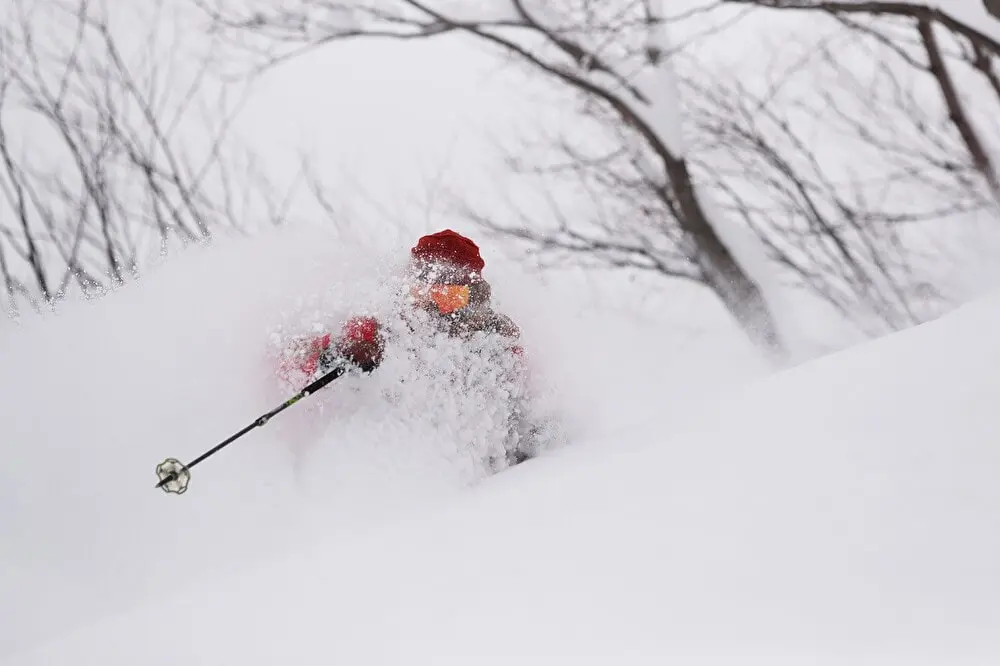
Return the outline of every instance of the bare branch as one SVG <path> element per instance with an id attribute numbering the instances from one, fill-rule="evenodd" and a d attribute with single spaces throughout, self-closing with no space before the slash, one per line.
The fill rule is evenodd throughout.
<path id="1" fill-rule="evenodd" d="M 929 20 L 923 19 L 919 21 L 919 30 L 924 42 L 930 64 L 930 70 L 938 83 L 950 118 L 961 136 L 978 170 L 983 173 L 990 185 L 994 195 L 1000 204 L 1000 181 L 997 171 L 967 113 L 964 104 L 960 98 L 953 79 L 947 68 L 935 35 L 933 26 Z"/>
<path id="2" fill-rule="evenodd" d="M 856 2 L 824 0 L 721 0 L 733 4 L 745 4 L 776 9 L 801 10 L 818 10 L 838 14 L 863 14 L 901 16 L 939 24 L 962 36 L 995 55 L 1000 55 L 1000 42 L 971 26 L 955 18 L 947 12 L 935 7 L 914 2 L 873 0 Z"/>

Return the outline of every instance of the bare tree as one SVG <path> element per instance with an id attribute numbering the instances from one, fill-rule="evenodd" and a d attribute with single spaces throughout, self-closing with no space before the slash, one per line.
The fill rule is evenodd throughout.
<path id="1" fill-rule="evenodd" d="M 818 15 L 841 30 L 816 30 L 825 36 L 802 46 L 803 62 L 773 78 L 760 94 L 734 82 L 730 95 L 719 85 L 701 88 L 696 116 L 707 126 L 698 155 L 719 166 L 718 154 L 729 154 L 734 167 L 719 176 L 718 187 L 728 190 L 749 177 L 758 183 L 724 197 L 753 227 L 783 226 L 761 235 L 775 258 L 804 284 L 847 314 L 871 334 L 901 328 L 940 315 L 963 298 L 943 278 L 955 268 L 939 246 L 972 217 L 998 218 L 997 162 L 987 147 L 1000 139 L 1000 98 L 996 75 L 998 54 L 990 38 L 936 10 L 905 3 L 822 3 Z M 807 3 L 737 2 L 731 4 L 801 6 Z M 865 13 L 875 6 L 885 14 Z M 820 135 L 824 142 L 804 138 Z"/>
<path id="2" fill-rule="evenodd" d="M 207 0 L 199 3 L 212 18 L 216 30 L 263 56 L 265 65 L 278 63 L 305 51 L 339 41 L 358 38 L 430 39 L 447 34 L 467 35 L 566 86 L 601 117 L 617 143 L 613 150 L 621 167 L 633 170 L 651 197 L 641 217 L 628 210 L 612 220 L 593 220 L 598 236 L 585 236 L 576 225 L 566 223 L 553 235 L 535 239 L 542 243 L 588 253 L 598 250 L 607 260 L 649 263 L 665 274 L 697 280 L 711 288 L 757 346 L 775 360 L 784 357 L 787 348 L 759 279 L 733 242 L 731 220 L 719 218 L 693 175 L 681 136 L 679 105 L 663 27 L 667 19 L 658 0 L 570 0 L 529 2 L 525 0 L 475 4 L 457 1 L 389 0 L 378 2 L 347 0 L 302 0 L 275 8 L 270 2 L 242 3 L 237 7 Z M 494 228 L 530 240 L 530 229 L 494 224 Z"/>
<path id="3" fill-rule="evenodd" d="M 218 229 L 244 230 L 250 206 L 240 206 L 235 190 L 262 193 L 260 175 L 241 170 L 235 147 L 228 145 L 230 127 L 249 91 L 217 86 L 211 77 L 213 51 L 210 44 L 198 59 L 185 60 L 179 42 L 183 32 L 162 2 L 154 1 L 116 31 L 106 10 L 88 0 L 11 0 L 4 9 L 4 27 L 0 39 L 0 274 L 9 311 L 16 312 L 21 299 L 36 307 L 53 302 L 75 288 L 87 295 L 99 294 L 137 274 L 143 266 L 172 247 L 210 240 Z M 272 218 L 280 220 L 284 209 L 271 207 Z M 121 33 L 130 34 L 130 48 L 123 47 Z"/>
<path id="4" fill-rule="evenodd" d="M 876 39 L 844 30 L 835 43 L 803 46 L 810 59 L 784 68 L 758 69 L 754 80 L 768 80 L 762 91 L 749 88 L 738 75 L 729 77 L 693 65 L 680 79 L 681 96 L 688 101 L 690 161 L 693 175 L 725 214 L 764 244 L 785 285 L 805 287 L 870 337 L 904 328 L 941 314 L 955 302 L 934 283 L 941 268 L 926 256 L 925 232 L 950 220 L 994 206 L 988 192 L 977 185 L 978 171 L 967 159 L 963 144 L 945 132 L 927 130 L 946 122 L 945 109 L 927 107 L 896 71 Z M 514 235 L 544 251 L 544 262 L 613 266 L 696 280 L 700 277 L 682 252 L 681 238 L 666 238 L 655 220 L 664 216 L 656 182 L 643 169 L 641 155 L 634 153 L 597 106 L 583 114 L 590 122 L 577 132 L 588 138 L 586 149 L 562 136 L 542 138 L 543 154 L 560 156 L 540 165 L 529 144 L 520 147 L 511 163 L 515 170 L 538 180 L 554 223 L 547 227 L 529 210 L 514 210 L 514 225 L 465 205 L 464 212 L 490 230 Z M 842 50 L 863 54 L 868 78 L 874 62 L 876 78 L 867 80 L 835 55 Z M 851 153 L 848 163 L 830 153 L 830 144 Z M 830 139 L 818 142 L 810 137 L 821 130 Z M 810 84 L 816 89 L 811 96 L 801 94 Z M 554 192 L 571 192 L 560 200 Z"/>
<path id="5" fill-rule="evenodd" d="M 947 11 L 918 2 L 895 1 L 843 2 L 823 0 L 722 0 L 731 4 L 752 5 L 770 9 L 820 12 L 831 16 L 853 31 L 871 35 L 896 52 L 900 63 L 927 74 L 935 83 L 954 129 L 962 139 L 970 159 L 990 190 L 993 198 L 1000 206 L 1000 166 L 987 148 L 982 129 L 978 127 L 968 97 L 963 95 L 952 69 L 962 62 L 982 76 L 997 96 L 993 102 L 1000 102 L 1000 42 L 976 27 L 960 20 Z M 914 53 L 913 42 L 896 28 L 900 25 L 910 27 L 919 35 L 917 44 L 923 53 Z M 942 32 L 949 43 L 942 46 Z"/>
<path id="6" fill-rule="evenodd" d="M 700 131 L 699 171 L 717 192 L 717 200 L 767 244 L 770 257 L 786 270 L 789 279 L 823 299 L 869 336 L 909 327 L 937 314 L 946 306 L 944 297 L 934 289 L 932 276 L 921 270 L 927 264 L 916 260 L 920 252 L 907 241 L 908 230 L 981 207 L 982 201 L 964 194 L 958 197 L 953 183 L 934 182 L 932 164 L 944 154 L 932 148 L 898 151 L 908 117 L 898 109 L 883 117 L 882 99 L 862 95 L 843 79 L 838 90 L 833 82 L 805 109 L 790 103 L 770 103 L 738 81 L 706 87 L 696 79 L 687 84 L 698 90 L 696 120 Z M 838 178 L 819 148 L 807 138 L 808 125 L 795 116 L 820 114 L 824 109 L 838 117 L 822 126 L 859 146 L 859 159 L 894 169 L 879 177 L 857 175 L 851 179 Z M 933 196 L 915 199 L 901 194 L 919 181 Z M 869 135 L 882 143 L 875 149 L 864 150 Z M 896 123 L 879 126 L 878 117 L 894 118 Z M 808 70 L 813 78 L 823 69 L 815 64 Z M 842 68 L 834 61 L 826 62 L 834 71 Z M 891 68 L 884 67 L 883 75 L 892 78 Z"/>

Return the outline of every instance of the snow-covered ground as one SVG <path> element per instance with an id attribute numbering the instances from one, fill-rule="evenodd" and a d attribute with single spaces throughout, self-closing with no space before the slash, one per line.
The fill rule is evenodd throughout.
<path id="1" fill-rule="evenodd" d="M 277 329 L 361 309 L 378 289 L 377 267 L 386 249 L 337 248 L 312 229 L 189 253 L 104 301 L 69 306 L 59 318 L 0 329 L 0 419 L 5 464 L 0 469 L 0 662 L 14 666 L 63 664 L 379 664 L 383 663 L 994 664 L 1000 661 L 1000 380 L 1000 301 L 984 300 L 937 322 L 763 379 L 739 339 L 696 337 L 681 345 L 676 328 L 620 314 L 629 298 L 537 284 L 498 262 L 489 265 L 500 305 L 521 320 L 536 363 L 555 388 L 546 393 L 567 424 L 571 445 L 485 480 L 470 482 L 449 447 L 411 425 L 418 411 L 435 407 L 414 397 L 396 411 L 367 396 L 364 380 L 330 387 L 314 406 L 303 405 L 197 468 L 188 494 L 170 497 L 154 490 L 152 468 L 164 456 L 193 457 L 271 406 L 281 396 L 271 376 L 270 336 Z M 349 419 L 336 411 L 346 402 L 355 406 Z"/>

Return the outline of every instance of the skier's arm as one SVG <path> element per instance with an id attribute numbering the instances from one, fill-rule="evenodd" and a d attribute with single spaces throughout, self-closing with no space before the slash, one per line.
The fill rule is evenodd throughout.
<path id="1" fill-rule="evenodd" d="M 330 334 L 317 335 L 319 336 L 298 337 L 291 340 L 280 355 L 277 371 L 277 375 L 283 380 L 293 385 L 300 386 L 318 370 L 322 354 L 330 346 L 331 338 Z"/>
<path id="2" fill-rule="evenodd" d="M 294 339 L 280 357 L 277 373 L 282 380 L 299 388 L 312 379 L 326 374 L 346 361 L 367 372 L 374 370 L 382 361 L 383 341 L 379 324 L 375 319 L 367 317 L 355 317 L 346 322 L 339 337 L 335 338 L 329 333 Z"/>

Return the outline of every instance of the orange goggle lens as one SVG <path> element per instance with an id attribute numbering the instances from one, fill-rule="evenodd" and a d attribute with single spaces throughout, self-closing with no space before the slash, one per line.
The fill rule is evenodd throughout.
<path id="1" fill-rule="evenodd" d="M 470 296 L 469 285 L 455 285 L 437 284 L 427 287 L 415 287 L 410 291 L 413 298 L 419 302 L 433 301 L 441 314 L 448 314 L 464 308 L 469 304 Z"/>

